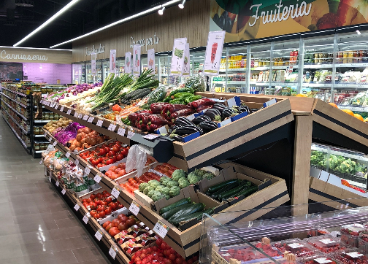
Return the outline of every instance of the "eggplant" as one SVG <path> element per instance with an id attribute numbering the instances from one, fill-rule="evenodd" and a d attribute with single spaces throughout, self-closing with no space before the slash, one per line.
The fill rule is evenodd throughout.
<path id="1" fill-rule="evenodd" d="M 193 120 L 192 122 L 197 125 L 202 122 L 205 121 L 209 121 L 213 120 L 208 116 L 206 115 L 203 115 L 199 116 L 194 119 Z"/>
<path id="2" fill-rule="evenodd" d="M 184 125 L 182 126 L 189 125 L 195 125 L 192 122 L 185 117 L 178 117 L 177 119 L 176 117 L 175 124 L 176 125 Z"/>
<path id="3" fill-rule="evenodd" d="M 184 135 L 192 134 L 198 132 L 203 133 L 203 130 L 197 127 L 193 126 L 181 126 L 179 127 L 178 127 L 172 132 L 173 134 Z"/>
<path id="4" fill-rule="evenodd" d="M 223 110 L 227 108 L 226 107 L 224 104 L 216 103 L 213 105 L 213 108 L 218 110 L 222 113 Z"/>
<path id="5" fill-rule="evenodd" d="M 213 120 L 220 121 L 221 121 L 221 113 L 218 109 L 212 108 L 210 109 L 209 109 L 203 114 L 209 116 L 213 122 Z"/>
<path id="6" fill-rule="evenodd" d="M 222 113 L 222 120 L 227 119 L 225 118 L 231 117 L 234 113 L 234 111 L 230 108 L 225 109 Z"/>
<path id="7" fill-rule="evenodd" d="M 246 112 L 249 114 L 251 114 L 252 113 L 248 106 L 244 105 L 242 105 L 238 107 L 238 109 L 241 113 Z"/>
<path id="8" fill-rule="evenodd" d="M 203 130 L 205 133 L 209 132 L 218 128 L 218 126 L 216 122 L 208 121 L 204 121 L 202 122 L 201 122 L 198 126 L 203 129 Z"/>

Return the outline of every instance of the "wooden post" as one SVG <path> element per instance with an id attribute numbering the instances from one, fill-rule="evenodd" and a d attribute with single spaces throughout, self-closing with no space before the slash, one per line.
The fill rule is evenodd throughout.
<path id="1" fill-rule="evenodd" d="M 293 216 L 308 214 L 308 204 L 310 169 L 310 161 L 312 138 L 312 127 L 313 123 L 311 115 L 295 115 L 295 136 L 294 153 L 293 182 L 292 186 L 293 190 L 291 199 L 292 205 L 297 205 L 293 210 Z"/>

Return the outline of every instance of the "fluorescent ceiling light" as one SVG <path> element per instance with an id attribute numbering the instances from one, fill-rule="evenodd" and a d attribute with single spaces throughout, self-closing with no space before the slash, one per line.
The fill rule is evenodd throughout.
<path id="1" fill-rule="evenodd" d="M 110 24 L 93 31 L 90 32 L 80 36 L 61 43 L 52 46 L 49 48 L 53 48 L 61 46 L 86 37 L 102 31 L 106 29 L 110 28 L 119 24 L 124 23 L 131 20 L 147 14 L 153 12 L 154 12 L 164 7 L 171 6 L 169 5 L 175 4 L 181 1 L 182 0 L 173 0 L 166 3 L 149 9 L 136 14 L 126 18 L 122 19 Z"/>
<path id="2" fill-rule="evenodd" d="M 81 0 L 73 0 L 65 6 L 59 11 L 50 18 L 40 26 L 25 37 L 17 43 L 12 46 L 16 47 L 18 46 L 22 43 L 40 31 L 48 25 L 53 21 L 64 13 L 70 8 L 74 5 Z"/>
<path id="3" fill-rule="evenodd" d="M 178 5 L 180 9 L 184 9 L 184 6 L 186 2 L 186 0 L 183 0 L 182 3 L 181 3 Z"/>

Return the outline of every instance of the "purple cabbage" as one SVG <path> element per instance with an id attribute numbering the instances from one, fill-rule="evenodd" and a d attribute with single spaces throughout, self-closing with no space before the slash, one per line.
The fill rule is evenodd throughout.
<path id="1" fill-rule="evenodd" d="M 78 123 L 74 122 L 70 124 L 65 128 L 63 129 L 57 129 L 57 131 L 54 135 L 54 136 L 58 141 L 64 145 L 66 145 L 68 141 L 76 138 L 78 130 L 81 128 L 84 128 L 84 126 L 83 126 Z"/>

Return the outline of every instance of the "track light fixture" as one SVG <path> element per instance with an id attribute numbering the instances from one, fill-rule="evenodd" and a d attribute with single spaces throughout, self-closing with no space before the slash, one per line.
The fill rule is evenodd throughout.
<path id="1" fill-rule="evenodd" d="M 180 9 L 184 9 L 184 6 L 186 2 L 186 0 L 183 0 L 182 3 L 181 3 L 178 5 Z"/>
<path id="2" fill-rule="evenodd" d="M 166 7 L 161 8 L 163 9 L 158 10 L 158 14 L 161 15 L 163 15 L 164 11 L 166 8 Z"/>

